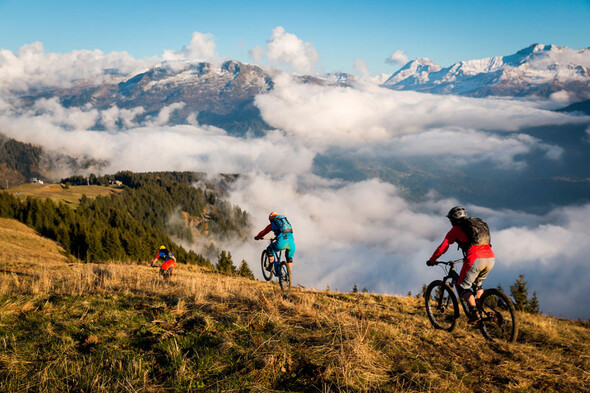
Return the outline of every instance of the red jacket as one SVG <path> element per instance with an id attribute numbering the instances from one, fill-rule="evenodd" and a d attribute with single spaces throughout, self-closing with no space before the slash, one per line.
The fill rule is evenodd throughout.
<path id="1" fill-rule="evenodd" d="M 468 242 L 468 238 L 462 229 L 456 225 L 447 233 L 443 241 L 430 258 L 430 262 L 434 262 L 449 249 L 449 245 L 459 241 L 464 243 Z M 495 256 L 490 245 L 474 245 L 469 248 L 466 255 L 467 263 L 470 267 L 474 260 L 480 258 L 495 258 Z"/>

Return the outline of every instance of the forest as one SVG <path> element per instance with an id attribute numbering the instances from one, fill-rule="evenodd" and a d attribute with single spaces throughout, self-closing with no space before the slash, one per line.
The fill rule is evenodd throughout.
<path id="1" fill-rule="evenodd" d="M 204 235 L 214 235 L 218 237 L 243 237 L 248 233 L 249 216 L 246 212 L 222 199 L 223 189 L 206 180 L 204 175 L 191 172 L 170 172 L 148 173 L 119 172 L 113 175 L 83 177 L 79 176 L 62 179 L 62 187 L 84 184 L 107 185 L 117 182 L 123 188 L 122 192 L 92 199 L 83 196 L 75 209 L 65 204 L 31 197 L 21 199 L 7 192 L 0 192 L 0 217 L 16 219 L 63 246 L 67 253 L 81 260 L 90 262 L 123 261 L 139 262 L 152 259 L 161 244 L 169 245 L 179 262 L 209 266 L 213 265 L 207 257 L 184 248 L 176 243 L 182 242 L 189 243 L 193 241 L 193 232 L 184 219 L 170 220 L 172 216 L 185 217 L 180 212 L 184 212 L 195 222 L 205 223 L 201 229 Z"/>

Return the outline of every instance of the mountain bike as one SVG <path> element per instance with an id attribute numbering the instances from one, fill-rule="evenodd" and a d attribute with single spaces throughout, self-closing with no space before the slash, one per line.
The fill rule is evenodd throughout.
<path id="1" fill-rule="evenodd" d="M 280 286 L 283 291 L 288 291 L 291 287 L 291 270 L 286 262 L 281 262 L 282 251 L 277 252 L 271 247 L 270 247 L 262 251 L 261 258 L 261 265 L 263 276 L 267 282 L 272 279 L 273 275 L 277 277 Z M 264 238 L 271 243 L 276 239 L 274 238 Z M 271 255 L 275 258 L 271 265 L 270 258 Z M 268 267 L 272 265 L 272 267 Z"/>
<path id="2" fill-rule="evenodd" d="M 458 298 L 465 314 L 468 317 L 468 306 L 459 293 L 456 286 L 459 275 L 454 269 L 455 264 L 463 262 L 463 259 L 445 262 L 441 261 L 435 263 L 442 266 L 446 276 L 441 280 L 435 280 L 429 284 L 424 295 L 427 315 L 434 328 L 445 330 L 450 332 L 455 328 L 456 322 L 460 315 L 458 303 Z M 477 325 L 484 337 L 489 340 L 500 342 L 515 342 L 518 334 L 518 325 L 514 306 L 512 302 L 504 292 L 497 288 L 485 289 L 480 299 L 476 297 L 476 306 L 479 319 Z M 472 292 L 476 293 L 475 283 Z M 453 291 L 454 287 L 457 294 Z"/>
<path id="3" fill-rule="evenodd" d="M 155 267 L 159 268 L 159 272 L 158 274 L 162 276 L 163 280 L 167 281 L 168 280 L 171 278 L 174 267 L 174 265 L 169 267 L 166 269 L 162 269 L 161 266 L 153 265 L 150 267 Z"/>

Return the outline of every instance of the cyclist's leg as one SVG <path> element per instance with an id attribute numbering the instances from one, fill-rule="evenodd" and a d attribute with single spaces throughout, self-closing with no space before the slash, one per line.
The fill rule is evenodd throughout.
<path id="1" fill-rule="evenodd" d="M 478 258 L 468 267 L 466 273 L 462 270 L 460 278 L 463 278 L 459 282 L 459 289 L 462 293 L 461 295 L 470 307 L 476 307 L 475 298 L 471 288 L 475 285 L 477 289 L 477 293 L 478 299 L 483 293 L 483 289 L 481 286 L 481 281 L 485 280 L 489 272 L 493 267 L 495 262 L 495 258 Z"/>
<path id="2" fill-rule="evenodd" d="M 295 243 L 292 234 L 287 234 L 287 237 L 286 254 L 287 263 L 290 270 L 292 269 L 293 261 L 293 259 L 296 249 Z"/>
<path id="3" fill-rule="evenodd" d="M 486 279 L 487 276 L 494 266 L 495 262 L 495 258 L 487 258 L 483 264 L 481 269 L 476 279 L 473 284 L 476 290 L 476 296 L 479 300 L 483 294 L 483 290 L 482 281 Z"/>
<path id="4" fill-rule="evenodd" d="M 267 252 L 269 263 L 267 267 L 266 266 L 266 270 L 270 272 L 274 270 L 273 269 L 275 258 L 275 253 L 274 246 L 275 242 L 271 242 L 269 246 L 267 248 Z"/>

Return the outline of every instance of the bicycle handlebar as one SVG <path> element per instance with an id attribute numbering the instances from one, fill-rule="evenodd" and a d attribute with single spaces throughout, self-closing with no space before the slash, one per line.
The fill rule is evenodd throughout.
<path id="1" fill-rule="evenodd" d="M 444 265 L 448 265 L 453 266 L 458 263 L 464 262 L 464 258 L 462 258 L 452 261 L 439 261 L 435 262 L 435 265 L 441 264 Z"/>

